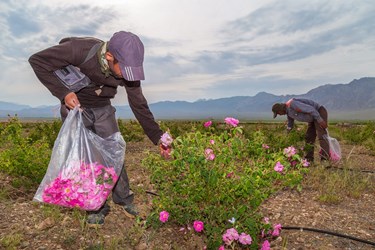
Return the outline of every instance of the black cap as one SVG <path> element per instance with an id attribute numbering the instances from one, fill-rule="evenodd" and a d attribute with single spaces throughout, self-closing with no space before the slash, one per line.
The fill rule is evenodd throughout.
<path id="1" fill-rule="evenodd" d="M 273 105 L 272 108 L 273 114 L 274 112 L 273 118 L 277 118 L 276 117 L 278 113 L 277 112 L 286 110 L 285 109 L 285 104 L 283 103 L 277 103 Z"/>

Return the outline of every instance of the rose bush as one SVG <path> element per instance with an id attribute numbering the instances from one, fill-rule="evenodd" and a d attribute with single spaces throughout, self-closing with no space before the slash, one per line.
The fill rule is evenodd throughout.
<path id="1" fill-rule="evenodd" d="M 242 246 L 257 249 L 263 241 L 259 236 L 265 227 L 261 220 L 262 216 L 257 209 L 261 203 L 277 190 L 286 187 L 295 187 L 299 188 L 302 177 L 307 168 L 303 166 L 304 160 L 298 155 L 298 150 L 291 146 L 281 148 L 273 142 L 268 140 L 261 130 L 253 131 L 250 138 L 246 138 L 241 127 L 236 119 L 230 118 L 225 121 L 227 127 L 219 133 L 215 132 L 216 125 L 202 126 L 203 130 L 195 130 L 175 138 L 172 144 L 173 150 L 170 161 L 163 160 L 159 155 L 151 154 L 143 161 L 144 166 L 151 170 L 151 180 L 158 192 L 159 196 L 153 200 L 155 211 L 148 219 L 161 226 L 158 217 L 160 210 L 168 211 L 170 215 L 168 223 L 174 223 L 180 226 L 192 225 L 194 221 L 201 221 L 204 225 L 204 229 L 201 233 L 206 237 L 208 247 L 217 249 L 223 244 L 222 235 L 228 229 L 229 218 L 236 218 L 236 230 L 244 233 L 241 237 L 241 241 L 247 244 Z M 283 167 L 282 172 L 275 171 L 274 167 L 278 161 Z"/>

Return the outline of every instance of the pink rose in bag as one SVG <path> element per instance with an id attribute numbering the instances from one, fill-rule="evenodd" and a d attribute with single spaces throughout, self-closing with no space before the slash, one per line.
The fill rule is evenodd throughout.
<path id="1" fill-rule="evenodd" d="M 43 202 L 72 208 L 75 207 L 83 210 L 92 211 L 98 210 L 105 202 L 115 184 L 122 169 L 125 156 L 125 142 L 120 132 L 117 132 L 106 138 L 102 138 L 85 127 L 82 120 L 81 110 L 76 108 L 70 111 L 63 125 L 55 142 L 50 161 L 45 175 L 34 197 L 35 201 Z"/>

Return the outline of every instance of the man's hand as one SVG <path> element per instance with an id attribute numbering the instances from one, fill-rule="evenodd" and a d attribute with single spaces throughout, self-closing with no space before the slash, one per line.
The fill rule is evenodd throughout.
<path id="1" fill-rule="evenodd" d="M 326 129 L 328 127 L 327 123 L 323 120 L 320 122 L 319 123 L 320 127 L 324 129 Z"/>
<path id="2" fill-rule="evenodd" d="M 65 106 L 70 109 L 75 109 L 73 108 L 77 106 L 80 107 L 80 103 L 77 96 L 74 92 L 70 92 L 70 93 L 66 95 L 64 99 L 65 103 Z"/>

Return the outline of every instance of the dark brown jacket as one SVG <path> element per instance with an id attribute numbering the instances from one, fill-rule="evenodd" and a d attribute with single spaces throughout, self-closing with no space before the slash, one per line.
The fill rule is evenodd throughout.
<path id="1" fill-rule="evenodd" d="M 70 64 L 79 67 L 82 72 L 90 78 L 92 84 L 76 93 L 82 107 L 87 107 L 92 108 L 97 107 L 101 107 L 111 104 L 110 100 L 116 95 L 118 86 L 124 86 L 127 93 L 129 105 L 145 132 L 152 142 L 156 145 L 163 133 L 159 126 L 155 121 L 153 115 L 150 110 L 147 101 L 143 95 L 140 81 L 127 81 L 124 79 L 117 79 L 112 76 L 106 77 L 101 70 L 97 54 L 83 64 L 89 51 L 93 45 L 103 41 L 93 38 L 69 38 L 63 40 L 59 44 L 36 53 L 29 58 L 29 62 L 38 78 L 49 90 L 56 97 L 63 103 L 66 95 L 70 92 L 53 73 L 55 70 L 60 69 Z M 94 91 L 101 88 L 100 96 Z"/>

